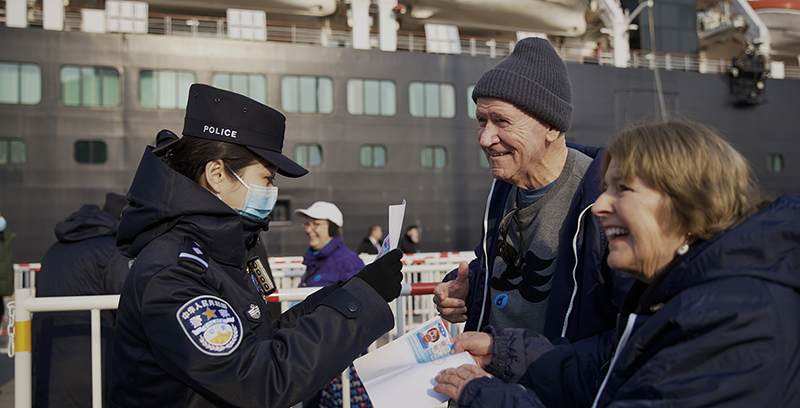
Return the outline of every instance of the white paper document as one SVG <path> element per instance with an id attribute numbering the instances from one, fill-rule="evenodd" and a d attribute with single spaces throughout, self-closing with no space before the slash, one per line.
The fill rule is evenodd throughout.
<path id="1" fill-rule="evenodd" d="M 450 355 L 453 346 L 451 338 L 441 318 L 437 316 L 410 332 L 388 344 L 355 360 L 354 365 L 374 407 L 379 408 L 409 407 L 432 408 L 447 400 L 448 396 L 432 391 L 435 384 L 434 378 L 442 369 L 459 367 L 464 364 L 476 364 L 467 352 Z"/>
<path id="2" fill-rule="evenodd" d="M 389 220 L 388 224 L 389 228 L 388 233 L 382 244 L 382 246 L 378 254 L 375 259 L 382 257 L 385 253 L 389 252 L 397 247 L 402 229 L 406 204 L 405 199 L 400 205 L 389 205 Z"/>

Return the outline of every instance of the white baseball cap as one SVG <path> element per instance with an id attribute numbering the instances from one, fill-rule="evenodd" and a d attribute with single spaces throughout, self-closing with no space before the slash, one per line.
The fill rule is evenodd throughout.
<path id="1" fill-rule="evenodd" d="M 341 228 L 343 225 L 343 215 L 336 205 L 329 202 L 321 201 L 317 201 L 308 208 L 295 210 L 295 214 L 302 214 L 311 218 L 323 220 L 329 220 Z"/>

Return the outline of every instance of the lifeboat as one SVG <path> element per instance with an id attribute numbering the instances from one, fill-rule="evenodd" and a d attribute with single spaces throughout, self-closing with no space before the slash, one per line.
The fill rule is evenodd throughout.
<path id="1" fill-rule="evenodd" d="M 771 38 L 771 46 L 773 54 L 784 55 L 800 55 L 800 0 L 755 0 L 748 3 L 762 20 L 769 30 Z"/>
<path id="2" fill-rule="evenodd" d="M 215 11 L 222 12 L 229 8 L 242 9 L 263 10 L 267 13 L 273 13 L 304 16 L 322 17 L 334 14 L 337 9 L 337 0 L 199 0 L 140 0 L 148 2 L 151 9 L 178 10 L 185 13 Z"/>
<path id="3" fill-rule="evenodd" d="M 583 35 L 586 31 L 587 0 L 512 0 L 496 1 L 474 0 L 399 0 L 399 5 L 409 11 L 398 16 L 404 26 L 428 23 L 456 25 L 461 29 L 471 29 L 483 31 L 523 31 L 544 33 L 550 35 L 574 37 Z"/>

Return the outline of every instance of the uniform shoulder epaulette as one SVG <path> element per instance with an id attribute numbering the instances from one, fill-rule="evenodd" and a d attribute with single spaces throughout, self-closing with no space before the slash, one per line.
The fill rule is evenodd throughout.
<path id="1" fill-rule="evenodd" d="M 200 245 L 195 241 L 187 237 L 185 237 L 181 246 L 181 250 L 179 254 L 179 262 L 186 261 L 200 265 L 205 271 L 209 266 L 209 258 Z"/>

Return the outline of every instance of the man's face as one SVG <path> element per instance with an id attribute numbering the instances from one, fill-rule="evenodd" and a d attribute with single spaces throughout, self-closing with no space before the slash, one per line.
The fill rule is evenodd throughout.
<path id="1" fill-rule="evenodd" d="M 373 228 L 370 235 L 377 241 L 380 241 L 383 236 L 382 229 L 380 226 Z"/>
<path id="2" fill-rule="evenodd" d="M 407 233 L 407 235 L 411 241 L 415 243 L 419 243 L 419 230 L 415 228 L 410 230 Z"/>
<path id="3" fill-rule="evenodd" d="M 495 98 L 477 98 L 476 116 L 479 126 L 478 132 L 479 144 L 486 155 L 493 177 L 525 189 L 533 189 L 541 186 L 533 185 L 533 175 L 537 172 L 545 150 L 549 144 L 548 135 L 552 141 L 553 135 L 558 136 L 559 131 L 551 128 L 518 108 L 512 104 Z"/>

